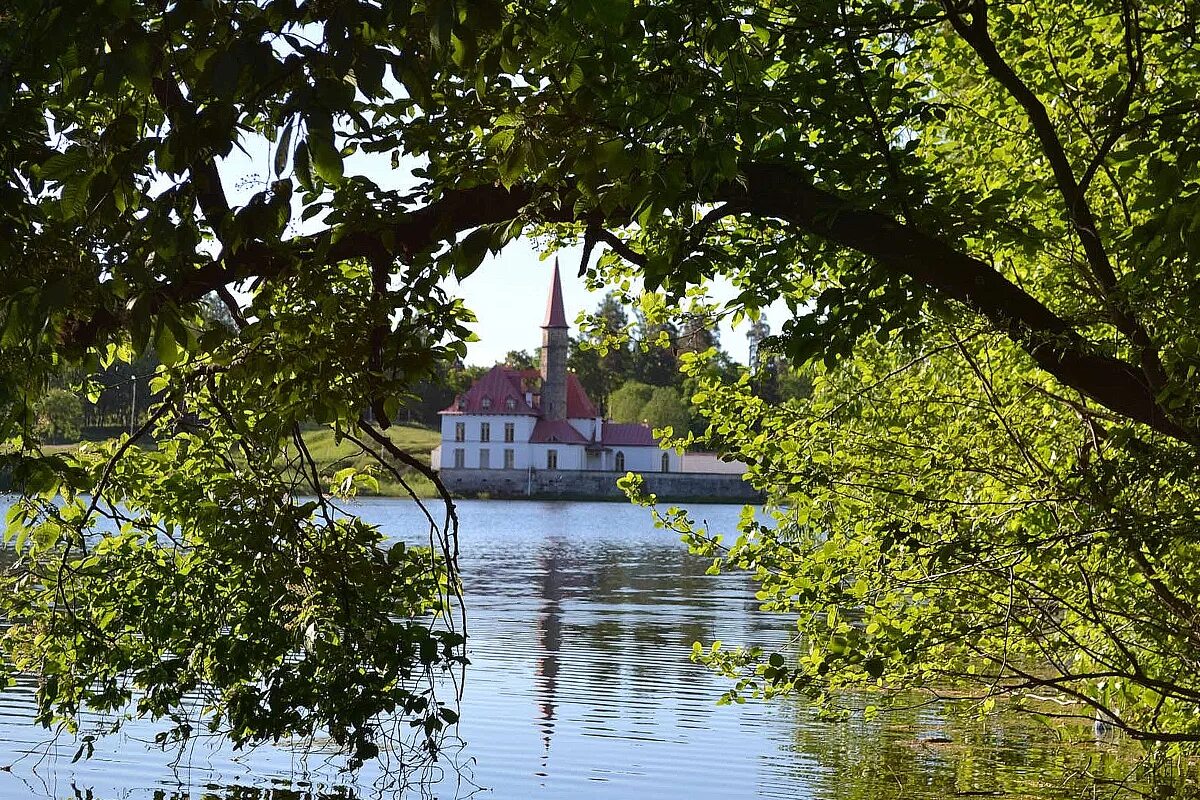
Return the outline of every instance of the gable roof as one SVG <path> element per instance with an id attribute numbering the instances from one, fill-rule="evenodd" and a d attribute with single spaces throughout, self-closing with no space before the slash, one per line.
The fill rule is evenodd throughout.
<path id="1" fill-rule="evenodd" d="M 537 422 L 533 430 L 529 442 L 534 443 L 553 443 L 586 444 L 588 440 L 565 420 L 546 420 L 542 419 Z"/>
<path id="2" fill-rule="evenodd" d="M 594 418 L 600 416 L 599 411 L 590 399 L 578 378 L 573 372 L 567 372 L 567 418 Z M 542 376 L 538 369 L 526 369 L 518 373 L 523 385 L 532 385 L 541 381 Z M 534 396 L 539 396 L 536 391 Z"/>
<path id="3" fill-rule="evenodd" d="M 607 447 L 624 446 L 657 446 L 658 442 L 649 426 L 639 423 L 621 423 L 605 422 L 602 431 L 602 444 Z"/>
<path id="4" fill-rule="evenodd" d="M 567 372 L 567 418 L 591 418 L 600 416 L 598 409 L 592 402 L 577 376 L 573 373 Z"/>
<path id="5" fill-rule="evenodd" d="M 499 414 L 536 415 L 538 412 L 526 402 L 522 377 L 522 373 L 508 369 L 503 364 L 498 364 L 476 381 L 464 394 L 459 396 L 451 406 L 445 409 L 440 413 Z"/>

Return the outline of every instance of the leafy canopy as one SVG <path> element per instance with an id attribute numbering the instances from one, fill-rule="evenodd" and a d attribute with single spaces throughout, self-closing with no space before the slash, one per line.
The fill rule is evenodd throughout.
<path id="1" fill-rule="evenodd" d="M 358 624 L 332 610 L 395 599 L 398 613 L 362 618 L 360 657 L 382 681 L 350 706 L 281 693 L 271 719 L 237 716 L 245 739 L 348 723 L 346 743 L 368 755 L 372 714 L 418 702 L 397 689 L 404 665 L 435 670 L 455 660 L 456 641 L 423 627 L 417 661 L 396 660 L 371 634 L 442 609 L 433 586 L 454 586 L 435 566 L 427 584 L 399 579 L 421 556 L 408 551 L 381 585 L 346 564 L 379 563 L 374 534 L 350 535 L 322 566 L 275 560 L 290 547 L 308 552 L 349 522 L 291 500 L 266 465 L 309 419 L 368 444 L 379 440 L 361 412 L 389 420 L 408 388 L 462 351 L 467 313 L 438 288 L 525 230 L 582 240 L 593 280 L 640 278 L 662 312 L 711 276 L 730 278 L 740 294 L 718 313 L 749 316 L 781 297 L 795 314 L 769 346 L 812 368 L 810 398 L 769 408 L 737 386 L 708 385 L 709 441 L 749 460 L 781 523 L 776 533 L 746 521 L 743 539 L 717 563 L 754 570 L 767 603 L 796 612 L 808 654 L 796 663 L 778 653 L 728 662 L 767 692 L 973 680 L 984 693 L 1052 690 L 1108 711 L 1134 735 L 1157 741 L 1196 741 L 1195 456 L 1200 433 L 1197 369 L 1197 45 L 1188 4 L 1068 0 L 1039 6 L 922 0 L 465 2 L 157 3 L 103 0 L 70 15 L 19 0 L 2 16 L 0 248 L 5 294 L 1 423 L 14 476 L 30 498 L 12 530 L 26 545 L 18 631 L 52 638 L 60 680 L 42 691 L 48 716 L 71 716 L 107 668 L 145 686 L 181 684 L 150 665 L 193 635 L 200 620 L 174 616 L 168 639 L 137 639 L 138 616 L 94 600 L 84 581 L 93 558 L 126 596 L 136 573 L 116 542 L 171 570 L 181 554 L 198 553 L 218 576 L 249 568 L 244 606 L 267 614 L 274 649 L 252 649 L 235 676 L 209 666 L 196 679 L 220 688 L 213 708 L 236 714 L 305 641 L 290 609 L 316 603 L 318 617 Z M 159 448 L 64 457 L 41 456 L 30 418 L 47 370 L 133 356 L 157 348 L 163 401 L 150 426 Z M 225 190 L 224 158 L 267 139 L 273 179 L 239 207 Z M 419 163 L 403 190 L 358 175 L 354 152 Z M 241 330 L 196 332 L 197 303 L 212 290 L 224 297 Z M 329 653 L 299 686 L 324 687 L 324 668 L 350 663 Z M 80 637 L 112 609 L 119 635 Z M 102 510 L 123 527 L 114 535 L 89 525 Z M 31 498 L 63 491 L 75 500 L 62 508 Z M 251 523 L 266 536 L 225 537 Z M 139 654 L 127 664 L 113 640 Z"/>

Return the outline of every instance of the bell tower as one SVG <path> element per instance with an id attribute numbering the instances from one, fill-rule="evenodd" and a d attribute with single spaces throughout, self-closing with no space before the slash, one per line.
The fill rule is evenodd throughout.
<path id="1" fill-rule="evenodd" d="M 541 398 L 541 409 L 543 418 L 549 420 L 564 420 L 567 415 L 567 376 L 568 330 L 563 303 L 559 265 L 556 257 L 553 273 L 545 320 L 542 326 L 543 334 L 540 363 L 542 381 Z"/>

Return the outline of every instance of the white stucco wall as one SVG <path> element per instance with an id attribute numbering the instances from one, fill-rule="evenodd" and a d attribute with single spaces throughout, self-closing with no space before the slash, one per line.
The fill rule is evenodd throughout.
<path id="1" fill-rule="evenodd" d="M 707 452 L 687 452 L 681 457 L 680 471 L 691 473 L 722 474 L 739 475 L 743 474 L 748 470 L 746 464 L 736 461 L 726 462 L 719 459 L 715 453 Z"/>
<path id="2" fill-rule="evenodd" d="M 528 444 L 531 461 L 530 465 L 535 469 L 547 469 L 547 455 L 550 450 L 557 450 L 557 470 L 577 470 L 584 469 L 585 448 L 583 445 L 556 443 Z"/>
<path id="3" fill-rule="evenodd" d="M 558 450 L 558 470 L 591 470 L 617 471 L 615 464 L 617 451 L 625 453 L 624 471 L 661 472 L 663 452 L 667 453 L 669 472 L 736 472 L 738 465 L 724 464 L 710 454 L 688 454 L 681 458 L 675 451 L 664 451 L 655 446 L 630 446 L 612 447 L 588 459 L 585 445 L 556 443 L 528 443 L 537 420 L 533 416 L 494 414 L 443 414 L 442 419 L 442 441 L 440 447 L 432 451 L 434 468 L 454 468 L 455 450 L 463 449 L 465 469 L 480 469 L 480 451 L 488 450 L 488 469 L 504 469 L 504 451 L 511 448 L 514 453 L 513 469 L 546 470 L 548 450 Z M 587 418 L 568 420 L 573 428 L 590 440 L 596 421 Z M 506 422 L 514 424 L 514 442 L 504 442 L 504 426 Z M 482 442 L 480 425 L 485 422 L 490 426 L 489 442 Z M 464 425 L 464 441 L 455 441 L 456 422 Z"/>
<path id="4" fill-rule="evenodd" d="M 480 451 L 489 450 L 489 468 L 498 469 L 504 467 L 504 449 L 514 449 L 514 468 L 526 468 L 529 464 L 528 442 L 537 419 L 529 415 L 490 414 L 486 415 L 466 414 L 442 414 L 440 458 L 434 462 L 437 468 L 452 468 L 454 464 L 454 451 L 461 448 L 464 452 L 465 467 L 474 469 L 480 467 Z M 514 427 L 514 442 L 504 442 L 505 423 L 511 423 Z M 455 441 L 456 426 L 459 422 L 464 425 L 464 441 Z M 489 425 L 489 442 L 481 441 L 481 426 L 484 422 Z"/>
<path id="5" fill-rule="evenodd" d="M 618 452 L 624 453 L 625 458 L 624 471 L 645 472 L 662 472 L 662 454 L 667 453 L 669 467 L 668 471 L 673 472 L 679 471 L 679 457 L 673 450 L 669 451 L 662 450 L 656 446 L 618 446 L 605 456 L 607 468 L 615 469 L 616 456 Z"/>

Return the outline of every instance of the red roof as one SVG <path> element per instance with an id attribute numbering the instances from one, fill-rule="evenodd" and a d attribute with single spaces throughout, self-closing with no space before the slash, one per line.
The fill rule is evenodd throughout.
<path id="1" fill-rule="evenodd" d="M 555 443 L 586 444 L 587 440 L 565 420 L 553 420 L 538 420 L 534 428 L 529 441 L 533 443 Z"/>
<path id="2" fill-rule="evenodd" d="M 453 404 L 440 413 L 501 414 L 535 415 L 539 413 L 526 402 L 523 373 L 511 370 L 502 365 L 497 365 L 474 383 L 467 392 L 457 398 Z"/>
<path id="3" fill-rule="evenodd" d="M 654 446 L 658 444 L 658 440 L 654 437 L 651 427 L 638 423 L 621 423 L 605 422 L 602 431 L 602 444 L 607 447 L 618 446 Z"/>
<path id="4" fill-rule="evenodd" d="M 567 373 L 567 418 L 594 418 L 601 415 L 590 399 L 575 373 Z M 536 369 L 528 369 L 520 372 L 519 376 L 526 385 L 530 385 L 541 380 L 541 372 Z"/>
<path id="5" fill-rule="evenodd" d="M 593 418 L 599 416 L 599 412 L 588 396 L 580 381 L 574 373 L 567 373 L 567 418 Z"/>
<path id="6" fill-rule="evenodd" d="M 556 257 L 555 261 L 550 292 L 548 299 L 546 317 L 542 328 L 564 328 L 568 327 L 565 315 L 558 260 Z"/>
<path id="7" fill-rule="evenodd" d="M 540 415 L 539 390 L 541 375 L 537 369 L 513 370 L 498 364 L 473 384 L 467 392 L 455 399 L 454 403 L 440 413 Z M 567 417 L 572 418 L 593 418 L 601 416 L 575 374 L 567 373 Z M 532 395 L 534 402 L 532 406 L 525 401 L 526 392 Z M 512 409 L 507 406 L 510 398 L 514 401 Z"/>

